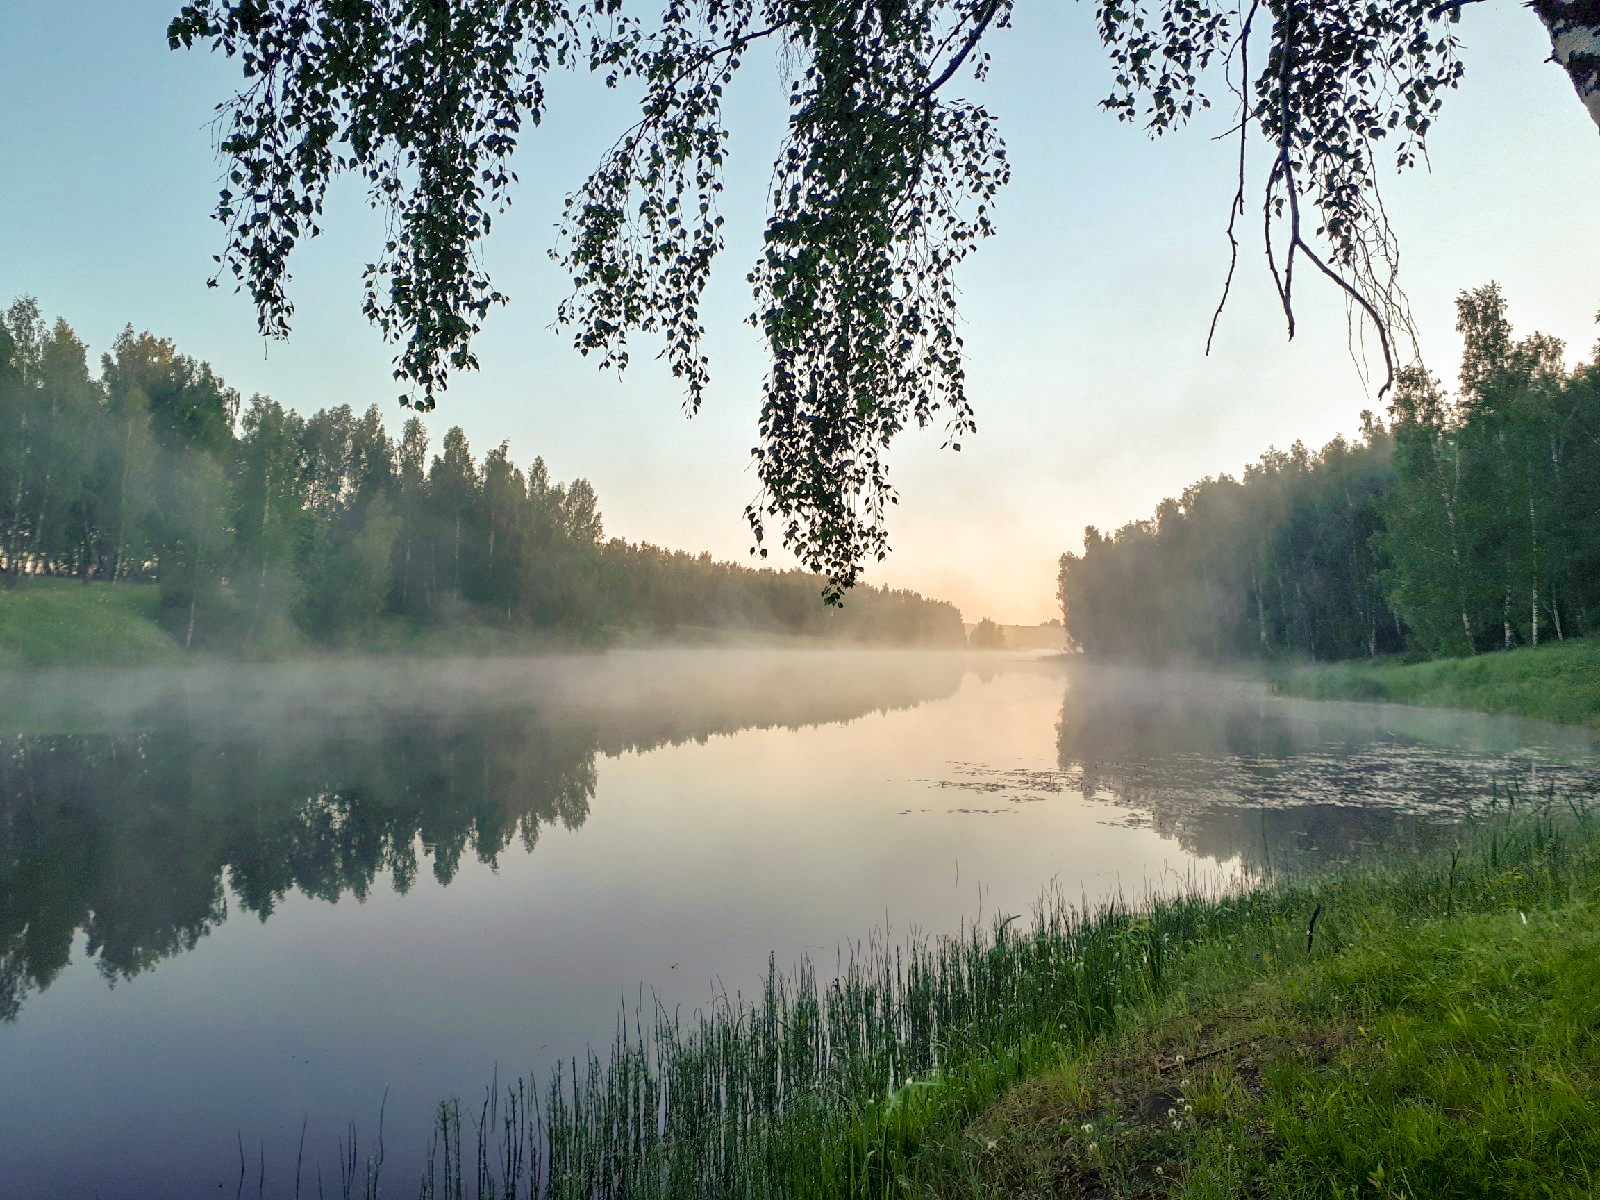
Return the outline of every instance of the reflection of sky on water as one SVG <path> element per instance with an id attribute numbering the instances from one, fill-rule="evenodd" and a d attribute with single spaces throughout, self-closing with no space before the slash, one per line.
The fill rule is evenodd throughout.
<path id="1" fill-rule="evenodd" d="M 893 939 L 1028 910 L 1047 885 L 1089 900 L 1179 877 L 1428 836 L 1422 809 L 1448 809 L 1498 770 L 1582 773 L 1589 741 L 1540 727 L 1387 709 L 1275 701 L 1247 688 L 1020 662 L 946 655 L 727 654 L 619 655 L 554 663 L 250 669 L 212 675 L 82 677 L 34 689 L 0 759 L 0 952 L 15 969 L 36 947 L 49 976 L 24 989 L 18 1019 L 0 1026 L 0 1155 L 19 1194 L 190 1194 L 237 1182 L 237 1138 L 258 1148 L 282 1183 L 307 1121 L 307 1161 L 330 1158 L 351 1117 L 369 1134 L 386 1091 L 387 1190 L 408 1191 L 436 1100 L 454 1094 L 471 1103 L 498 1068 L 503 1079 L 606 1043 L 622 1008 L 659 1001 L 685 1012 L 756 985 L 772 952 L 781 967 L 809 954 L 826 974 L 841 946 L 887 924 Z"/>

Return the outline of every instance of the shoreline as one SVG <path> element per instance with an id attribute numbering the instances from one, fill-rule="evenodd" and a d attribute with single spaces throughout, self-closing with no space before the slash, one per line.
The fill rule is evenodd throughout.
<path id="1" fill-rule="evenodd" d="M 516 1081 L 476 1107 L 451 1098 L 440 1105 L 438 1133 L 449 1141 L 476 1124 L 497 1127 L 524 1151 L 525 1176 L 495 1177 L 506 1148 L 480 1138 L 477 1159 L 423 1180 L 421 1195 L 458 1194 L 462 1172 L 487 1171 L 506 1195 L 640 1197 L 715 1194 L 805 1198 L 856 1196 L 1284 1196 L 1348 1194 L 1391 1180 L 1389 1195 L 1516 1196 L 1535 1178 L 1554 1196 L 1584 1196 L 1600 1152 L 1600 1060 L 1588 1049 L 1600 937 L 1592 918 L 1600 891 L 1600 829 L 1583 803 L 1507 794 L 1463 825 L 1460 845 L 1450 854 L 1079 910 L 1047 893 L 1032 918 L 894 946 L 871 942 L 830 981 L 806 961 L 782 974 L 773 961 L 761 996 L 688 1020 L 628 1028 L 564 1078 Z"/>
<path id="2" fill-rule="evenodd" d="M 1558 642 L 1460 658 L 1410 662 L 1392 659 L 1268 666 L 1263 675 L 1277 694 L 1304 698 L 1372 701 L 1512 715 L 1570 725 L 1600 727 L 1600 641 L 1569 639 Z"/>
<path id="3" fill-rule="evenodd" d="M 0 673 L 98 667 L 177 667 L 247 663 L 299 663 L 364 659 L 427 660 L 593 654 L 622 649 L 888 649 L 969 652 L 964 645 L 823 637 L 735 627 L 679 626 L 664 630 L 620 626 L 592 635 L 554 629 L 515 629 L 469 618 L 452 625 L 428 624 L 406 617 L 388 617 L 365 635 L 330 644 L 316 642 L 280 626 L 267 630 L 259 641 L 226 650 L 210 645 L 186 648 L 156 620 L 160 589 L 154 584 L 85 584 L 75 579 L 34 579 L 0 595 Z"/>

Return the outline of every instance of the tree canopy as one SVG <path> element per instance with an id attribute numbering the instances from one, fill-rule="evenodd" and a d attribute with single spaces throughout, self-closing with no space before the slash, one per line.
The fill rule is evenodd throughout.
<path id="1" fill-rule="evenodd" d="M 763 249 L 748 278 L 770 358 L 753 454 L 762 491 L 745 511 L 760 548 L 770 519 L 803 563 L 827 576 L 832 600 L 888 549 L 886 515 L 895 498 L 883 455 L 901 429 L 942 421 L 951 449 L 975 429 L 957 324 L 954 270 L 992 227 L 992 202 L 1010 174 L 997 123 L 982 105 L 951 93 L 988 70 L 985 42 L 1010 24 L 1011 0 L 667 0 L 646 18 L 627 0 L 190 0 L 168 27 L 173 48 L 207 42 L 242 61 L 245 88 L 220 105 L 227 176 L 214 213 L 227 231 L 219 262 L 252 296 L 264 334 L 289 333 L 288 257 L 301 240 L 320 234 L 326 188 L 341 173 L 360 176 L 390 229 L 380 255 L 366 269 L 365 312 L 399 348 L 395 369 L 406 403 L 432 409 L 453 371 L 475 367 L 472 339 L 502 295 L 483 268 L 477 252 L 513 193 L 512 154 L 546 112 L 548 79 L 559 70 L 585 70 L 640 93 L 640 114 L 569 197 L 554 254 L 573 286 L 557 315 L 580 351 L 621 370 L 634 333 L 655 334 L 693 412 L 709 379 L 699 302 L 724 238 L 718 204 L 727 152 L 724 95 L 749 51 L 765 42 L 783 56 L 791 79 L 787 133 L 775 159 Z M 1301 259 L 1333 281 L 1378 334 L 1389 386 L 1396 368 L 1395 335 L 1411 328 L 1395 278 L 1395 242 L 1376 190 L 1380 143 L 1402 168 L 1417 161 L 1445 94 L 1463 74 L 1451 28 L 1466 0 L 1254 0 L 1247 9 L 1200 0 L 1100 0 L 1097 21 L 1115 82 L 1103 106 L 1159 135 L 1187 122 L 1219 86 L 1232 97 L 1239 169 L 1227 230 L 1246 210 L 1248 143 L 1257 133 L 1268 148 L 1259 186 L 1270 270 L 1292 335 L 1294 268 Z M 1556 56 L 1600 121 L 1600 16 L 1591 0 L 1532 5 L 1550 29 Z"/>
<path id="2" fill-rule="evenodd" d="M 206 364 L 179 352 L 172 341 L 125 328 L 92 376 L 86 346 L 63 319 L 45 323 L 33 298 L 21 297 L 0 314 L 0 547 L 0 589 L 42 576 L 160 585 L 159 619 L 184 646 L 249 654 L 318 645 L 390 648 L 410 630 L 475 628 L 505 631 L 515 644 L 602 644 L 620 638 L 701 638 L 709 632 L 910 645 L 959 645 L 965 640 L 958 608 L 908 591 L 860 586 L 846 610 L 815 603 L 824 579 L 802 570 L 757 569 L 605 536 L 599 498 L 590 481 L 556 482 L 541 457 L 519 468 L 505 442 L 476 458 L 461 427 L 450 428 L 434 453 L 421 419 L 414 416 L 392 437 L 374 404 L 361 414 L 345 403 L 307 416 L 259 394 L 245 400 Z"/>
<path id="3" fill-rule="evenodd" d="M 1221 661 L 1243 657 L 1351 658 L 1403 651 L 1425 655 L 1459 655 L 1594 634 L 1600 626 L 1600 350 L 1568 372 L 1561 340 L 1537 332 L 1516 339 L 1499 285 L 1491 283 L 1456 297 L 1457 326 L 1465 344 L 1454 398 L 1425 370 L 1411 366 L 1399 372 L 1388 426 L 1364 411 L 1359 441 L 1336 438 L 1317 453 L 1297 442 L 1287 452 L 1270 449 L 1236 477 L 1204 478 L 1158 505 L 1154 516 L 1106 533 L 1086 528 L 1083 553 L 1061 556 L 1058 595 L 1069 635 L 1089 656 L 1140 661 Z"/>

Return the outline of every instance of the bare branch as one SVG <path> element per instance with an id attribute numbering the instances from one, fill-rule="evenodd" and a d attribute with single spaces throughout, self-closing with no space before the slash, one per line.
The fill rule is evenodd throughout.
<path id="1" fill-rule="evenodd" d="M 1208 333 L 1205 354 L 1209 355 L 1219 321 L 1228 299 L 1237 263 L 1239 244 L 1234 232 L 1237 217 L 1243 214 L 1246 171 L 1246 145 L 1250 114 L 1250 80 L 1248 62 L 1248 43 L 1253 19 L 1261 0 L 1253 0 L 1235 44 L 1240 53 L 1241 85 L 1239 89 L 1241 118 L 1238 127 L 1238 172 L 1236 193 L 1230 206 L 1230 217 L 1226 232 L 1230 245 L 1230 263 L 1219 303 L 1214 313 Z"/>

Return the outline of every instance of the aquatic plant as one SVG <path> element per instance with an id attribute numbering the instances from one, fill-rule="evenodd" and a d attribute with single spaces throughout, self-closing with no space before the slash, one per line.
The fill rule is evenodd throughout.
<path id="1" fill-rule="evenodd" d="M 1328 873 L 1205 887 L 1192 880 L 1183 892 L 1073 905 L 1057 890 L 1042 897 L 1025 929 L 1013 918 L 893 945 L 881 935 L 841 950 L 831 979 L 806 960 L 783 972 L 772 957 L 759 995 L 726 997 L 685 1021 L 658 1005 L 622 1015 L 607 1053 L 567 1061 L 540 1089 L 527 1079 L 490 1086 L 475 1116 L 453 1100 L 440 1105 L 419 1195 L 425 1200 L 548 1198 L 552 1200 L 698 1200 L 900 1195 L 929 1124 L 979 1112 L 1023 1079 L 1060 1067 L 1134 1016 L 1153 1012 L 1180 973 L 1220 956 L 1247 973 L 1281 972 L 1285 963 L 1335 956 L 1361 941 L 1363 922 L 1379 909 L 1442 919 L 1488 905 L 1530 911 L 1564 902 L 1600 877 L 1587 796 L 1528 795 L 1513 785 L 1501 787 L 1461 825 L 1459 846 L 1447 857 L 1336 868 Z M 358 1172 L 352 1155 L 344 1195 L 378 1196 L 376 1168 Z M 1168 1118 L 1174 1135 L 1187 1129 L 1193 1112 L 1185 1099 Z"/>

